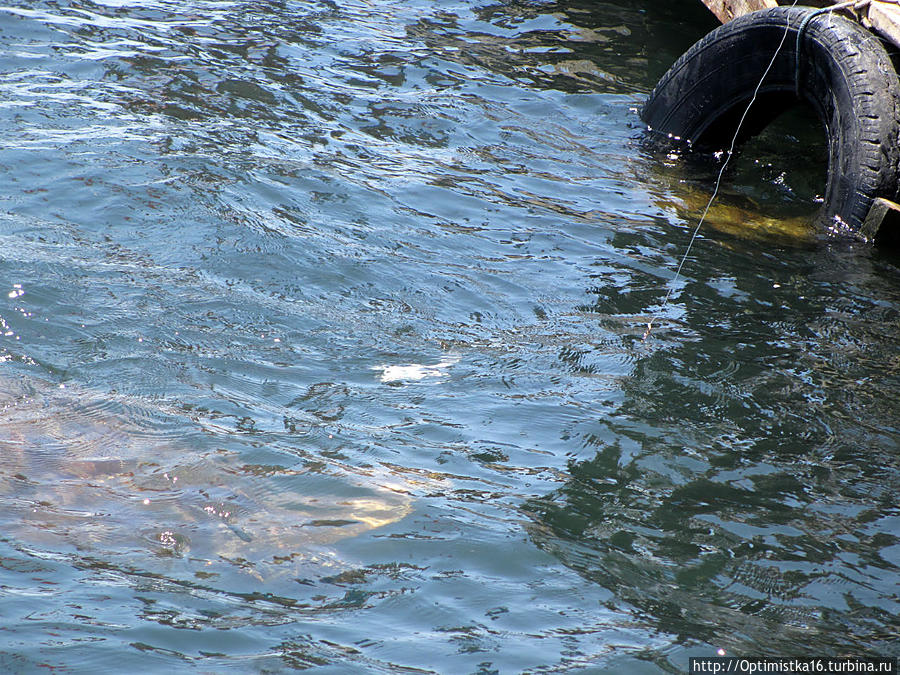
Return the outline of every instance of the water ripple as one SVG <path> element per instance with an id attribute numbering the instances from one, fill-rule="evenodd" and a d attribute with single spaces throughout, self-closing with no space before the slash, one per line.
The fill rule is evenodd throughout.
<path id="1" fill-rule="evenodd" d="M 183 668 L 224 673 L 314 667 L 431 672 L 675 672 L 700 654 L 895 654 L 898 555 L 897 266 L 889 254 L 817 239 L 802 216 L 816 190 L 801 119 L 746 149 L 676 283 L 672 279 L 718 166 L 716 158 L 646 143 L 636 111 L 658 76 L 712 21 L 703 8 L 660 2 L 319 2 L 67 0 L 1 6 L 0 125 L 6 132 L 0 159 L 0 334 L 0 585 L 6 592 L 3 626 L 19 645 L 0 657 L 7 670 Z"/>

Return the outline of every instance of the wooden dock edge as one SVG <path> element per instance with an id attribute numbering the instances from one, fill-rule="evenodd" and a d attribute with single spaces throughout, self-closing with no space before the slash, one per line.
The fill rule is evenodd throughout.
<path id="1" fill-rule="evenodd" d="M 869 0 L 869 2 L 858 2 L 856 7 L 846 11 L 853 16 L 865 27 L 876 32 L 900 49 L 900 0 Z M 736 17 L 753 11 L 779 6 L 777 0 L 700 0 L 723 24 Z M 838 0 L 812 1 L 808 4 L 827 7 L 831 5 L 838 4 Z"/>
<path id="2" fill-rule="evenodd" d="M 726 23 L 732 19 L 750 12 L 778 6 L 778 3 L 774 0 L 701 0 L 706 7 L 723 23 Z"/>
<path id="3" fill-rule="evenodd" d="M 887 39 L 895 46 L 900 47 L 900 3 L 881 0 L 872 0 L 864 9 L 858 10 L 862 24 L 869 29 L 873 29 Z"/>

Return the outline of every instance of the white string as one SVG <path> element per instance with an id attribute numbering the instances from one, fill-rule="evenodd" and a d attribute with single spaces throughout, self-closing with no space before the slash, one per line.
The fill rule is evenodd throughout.
<path id="1" fill-rule="evenodd" d="M 748 114 L 758 95 L 759 90 L 772 68 L 787 38 L 790 26 L 789 19 L 786 19 L 786 26 L 780 42 L 754 91 L 752 97 L 739 121 L 729 149 L 716 180 L 713 193 L 708 202 L 693 232 L 686 249 L 680 261 L 663 302 L 657 314 L 652 317 L 643 336 L 642 340 L 646 340 L 649 336 L 655 321 L 661 317 L 673 293 L 681 272 L 686 260 L 712 205 L 718 194 L 724 173 L 733 154 L 741 128 Z M 795 7 L 798 0 L 793 0 L 791 8 Z"/>

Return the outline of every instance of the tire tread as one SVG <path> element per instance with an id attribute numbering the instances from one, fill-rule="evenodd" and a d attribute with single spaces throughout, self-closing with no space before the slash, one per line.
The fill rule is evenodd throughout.
<path id="1" fill-rule="evenodd" d="M 851 231 L 859 230 L 875 197 L 897 198 L 900 153 L 900 81 L 881 42 L 858 24 L 836 15 L 815 17 L 809 22 L 803 37 L 801 95 L 815 107 L 830 136 L 829 184 L 820 218 L 825 221 L 841 220 Z M 652 131 L 701 142 L 706 131 L 741 101 L 731 101 L 728 86 L 721 82 L 738 67 L 742 80 L 731 87 L 743 87 L 741 95 L 748 101 L 764 67 L 788 30 L 764 91 L 792 95 L 795 86 L 794 75 L 795 42 L 798 28 L 812 7 L 778 7 L 743 15 L 707 34 L 675 61 L 653 90 L 641 114 Z M 821 92 L 811 85 L 811 77 L 825 77 L 834 91 Z M 838 190 L 838 174 L 846 187 Z M 838 103 L 830 103 L 826 98 L 833 97 Z"/>

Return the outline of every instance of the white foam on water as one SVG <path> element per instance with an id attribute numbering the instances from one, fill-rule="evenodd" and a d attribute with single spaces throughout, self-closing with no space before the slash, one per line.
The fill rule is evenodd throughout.
<path id="1" fill-rule="evenodd" d="M 449 372 L 449 368 L 459 361 L 460 356 L 453 356 L 434 365 L 414 364 L 392 365 L 382 365 L 373 367 L 373 370 L 381 372 L 379 379 L 382 383 L 405 382 L 419 381 L 429 378 L 441 378 L 447 376 Z"/>

